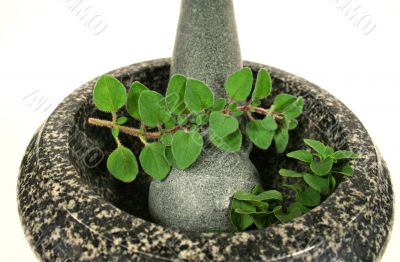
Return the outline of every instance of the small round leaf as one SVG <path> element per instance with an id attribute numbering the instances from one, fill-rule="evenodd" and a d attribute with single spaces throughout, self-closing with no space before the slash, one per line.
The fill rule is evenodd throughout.
<path id="1" fill-rule="evenodd" d="M 227 93 L 229 97 L 236 101 L 244 101 L 249 95 L 250 94 L 253 82 L 253 75 L 251 70 L 247 67 L 237 71 L 228 77 L 225 82 L 225 88 Z"/>
<path id="2" fill-rule="evenodd" d="M 270 130 L 275 130 L 279 127 L 278 126 L 276 122 L 272 116 L 266 116 L 262 121 L 262 125 L 265 129 Z"/>
<path id="3" fill-rule="evenodd" d="M 325 154 L 326 150 L 326 146 L 322 143 L 320 141 L 309 139 L 304 139 L 304 142 L 313 149 L 320 155 L 323 156 Z"/>
<path id="4" fill-rule="evenodd" d="M 169 119 L 169 116 L 165 110 L 165 101 L 162 95 L 154 91 L 146 90 L 141 93 L 138 101 L 140 118 L 145 125 L 150 127 L 154 127 L 165 122 Z"/>
<path id="5" fill-rule="evenodd" d="M 219 111 L 215 111 L 210 114 L 209 123 L 209 127 L 213 132 L 215 134 L 223 138 L 228 135 L 234 132 L 239 128 L 239 124 L 237 119 L 234 117 L 226 115 Z"/>
<path id="6" fill-rule="evenodd" d="M 214 104 L 211 109 L 211 111 L 221 111 L 225 107 L 227 102 L 226 99 L 222 98 L 215 100 Z"/>
<path id="7" fill-rule="evenodd" d="M 282 93 L 284 94 L 280 94 L 275 97 L 273 104 L 274 111 L 281 112 L 283 111 L 289 106 L 296 101 L 297 98 L 294 96 L 288 94 Z"/>
<path id="8" fill-rule="evenodd" d="M 274 135 L 275 131 L 266 129 L 265 128 L 263 124 L 263 120 L 253 120 L 249 122 L 248 122 L 246 126 L 246 132 L 250 140 L 258 147 L 265 150 L 269 148 L 272 142 Z"/>
<path id="9" fill-rule="evenodd" d="M 170 164 L 166 157 L 165 152 L 166 146 L 160 143 L 156 142 L 152 143 L 146 145 L 141 152 L 139 157 L 141 165 L 144 171 L 155 179 L 160 180 L 164 179 L 168 174 L 170 170 Z"/>
<path id="10" fill-rule="evenodd" d="M 283 169 L 283 168 L 279 170 L 279 174 L 282 176 L 287 177 L 303 177 L 303 174 L 292 170 L 287 169 Z"/>
<path id="11" fill-rule="evenodd" d="M 334 152 L 333 156 L 336 160 L 345 159 L 354 159 L 358 158 L 358 155 L 350 151 L 344 150 L 339 150 L 335 152 Z"/>
<path id="12" fill-rule="evenodd" d="M 288 144 L 289 140 L 288 129 L 284 128 L 278 128 L 276 132 L 274 138 L 275 145 L 277 153 L 281 153 L 284 152 Z"/>
<path id="13" fill-rule="evenodd" d="M 253 90 L 252 97 L 254 100 L 266 98 L 270 93 L 272 88 L 272 82 L 271 77 L 267 70 L 265 68 L 261 68 L 258 73 L 254 91 Z"/>
<path id="14" fill-rule="evenodd" d="M 116 122 L 118 125 L 122 125 L 126 123 L 128 119 L 127 117 L 119 117 L 116 121 Z"/>
<path id="15" fill-rule="evenodd" d="M 184 101 L 189 110 L 193 112 L 199 112 L 206 108 L 211 107 L 214 103 L 214 96 L 210 88 L 204 83 L 198 80 L 188 79 L 186 83 L 186 89 L 184 97 Z"/>
<path id="16" fill-rule="evenodd" d="M 322 192 L 329 188 L 329 178 L 327 177 L 321 177 L 309 174 L 304 174 L 303 178 L 306 183 L 311 187 L 316 190 L 320 192 Z"/>
<path id="17" fill-rule="evenodd" d="M 126 108 L 129 114 L 134 118 L 138 120 L 140 120 L 139 110 L 138 105 L 138 101 L 141 93 L 146 90 L 149 90 L 146 86 L 140 83 L 135 81 L 136 82 L 133 82 L 128 93 L 127 102 Z"/>
<path id="18" fill-rule="evenodd" d="M 334 171 L 336 173 L 337 173 L 347 176 L 352 176 L 354 173 L 354 171 L 351 165 L 347 164 L 346 165 Z"/>
<path id="19" fill-rule="evenodd" d="M 313 161 L 310 163 L 310 167 L 314 174 L 315 174 L 319 176 L 323 176 L 327 174 L 331 171 L 333 163 L 333 159 L 329 157 L 321 161 Z"/>
<path id="20" fill-rule="evenodd" d="M 93 93 L 93 99 L 95 104 L 98 109 L 104 112 L 115 112 L 119 109 L 125 104 L 127 97 L 126 90 L 123 84 L 119 80 L 114 77 L 110 75 L 105 75 L 99 78 L 96 84 Z"/>
<path id="21" fill-rule="evenodd" d="M 113 137 L 116 138 L 118 137 L 120 132 L 119 128 L 115 127 L 114 126 L 111 130 Z"/>
<path id="22" fill-rule="evenodd" d="M 184 97 L 185 93 L 185 88 L 187 79 L 183 76 L 178 74 L 174 74 L 171 78 L 168 84 L 167 90 L 166 93 L 166 103 L 167 109 L 171 112 L 173 112 L 179 114 L 183 113 L 185 109 Z"/>
<path id="23" fill-rule="evenodd" d="M 203 146 L 203 138 L 199 132 L 193 132 L 187 133 L 181 130 L 176 132 L 173 136 L 172 143 L 172 151 L 175 162 L 178 168 L 182 169 L 186 169 L 192 165 L 196 161 L 200 154 L 202 150 Z"/>
<path id="24" fill-rule="evenodd" d="M 218 148 L 223 151 L 230 152 L 237 152 L 240 150 L 242 142 L 242 135 L 239 129 L 232 133 L 222 138 L 211 129 L 210 128 L 209 133 L 210 141 Z"/>
<path id="25" fill-rule="evenodd" d="M 317 206 L 320 202 L 320 193 L 316 190 L 310 187 L 306 189 L 308 190 L 300 192 L 297 197 L 297 202 L 298 202 L 306 206 Z"/>
<path id="26" fill-rule="evenodd" d="M 301 161 L 309 163 L 313 160 L 313 157 L 311 153 L 306 150 L 297 150 L 292 152 L 291 152 L 287 154 L 288 157 L 300 160 Z"/>
<path id="27" fill-rule="evenodd" d="M 136 158 L 129 148 L 120 146 L 114 150 L 109 156 L 107 160 L 107 168 L 112 175 L 117 179 L 121 181 L 126 183 L 131 182 L 135 179 L 138 173 L 138 166 Z"/>

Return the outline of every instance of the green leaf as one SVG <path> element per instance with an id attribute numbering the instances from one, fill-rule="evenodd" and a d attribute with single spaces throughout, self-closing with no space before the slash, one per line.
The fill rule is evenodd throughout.
<path id="1" fill-rule="evenodd" d="M 246 132 L 250 140 L 258 147 L 265 150 L 269 148 L 272 142 L 275 132 L 276 131 L 266 129 L 264 126 L 263 121 L 265 120 L 252 120 L 246 124 Z"/>
<path id="2" fill-rule="evenodd" d="M 253 101 L 250 103 L 250 107 L 253 111 L 254 109 L 254 108 L 258 107 L 262 104 L 260 100 L 255 100 L 257 101 Z"/>
<path id="3" fill-rule="evenodd" d="M 140 95 L 143 91 L 149 90 L 146 86 L 139 82 L 135 81 L 136 82 L 133 82 L 130 88 L 128 93 L 127 100 L 126 108 L 129 114 L 134 118 L 138 120 L 140 120 L 139 108 L 138 103 Z"/>
<path id="4" fill-rule="evenodd" d="M 164 125 L 167 130 L 168 129 L 175 127 L 176 123 L 176 120 L 174 118 L 170 117 L 164 122 Z"/>
<path id="5" fill-rule="evenodd" d="M 267 221 L 264 216 L 258 217 L 260 216 L 252 216 L 254 223 L 258 229 L 262 229 L 265 228 Z"/>
<path id="6" fill-rule="evenodd" d="M 170 170 L 170 166 L 169 162 L 166 157 L 165 152 L 166 146 L 158 142 L 154 142 L 146 145 L 142 150 L 139 157 L 141 165 L 144 171 L 155 179 L 162 180 L 166 178 Z"/>
<path id="7" fill-rule="evenodd" d="M 268 203 L 261 202 L 264 201 L 259 199 L 254 194 L 241 191 L 239 191 L 234 194 L 233 198 L 237 200 L 244 201 L 248 202 L 262 210 L 267 210 L 269 206 Z M 275 197 L 279 197 L 280 196 L 276 196 Z M 272 197 L 274 197 L 274 196 L 273 194 Z"/>
<path id="8" fill-rule="evenodd" d="M 203 138 L 199 132 L 194 132 L 186 133 L 181 130 L 176 132 L 173 136 L 172 143 L 172 151 L 177 167 L 181 169 L 186 169 L 190 166 L 196 161 L 200 154 L 202 150 L 203 146 Z"/>
<path id="9" fill-rule="evenodd" d="M 328 146 L 326 146 L 325 151 L 323 154 L 324 159 L 326 157 L 333 157 L 334 151 L 334 149 L 332 147 Z"/>
<path id="10" fill-rule="evenodd" d="M 284 213 L 281 209 L 275 212 L 274 213 L 274 214 L 278 220 L 282 223 L 285 223 L 290 221 L 294 219 L 295 218 L 300 217 L 302 214 L 302 212 L 300 208 L 296 207 L 292 207 L 287 213 Z"/>
<path id="11" fill-rule="evenodd" d="M 231 111 L 231 115 L 234 117 L 238 117 L 244 114 L 245 113 L 241 110 L 236 109 Z"/>
<path id="12" fill-rule="evenodd" d="M 301 161 L 309 163 L 313 160 L 313 157 L 311 153 L 305 150 L 296 150 L 298 151 L 294 151 L 287 154 L 288 157 L 300 160 Z"/>
<path id="13" fill-rule="evenodd" d="M 185 109 L 185 105 L 184 101 L 185 91 L 186 81 L 187 81 L 186 77 L 178 74 L 174 74 L 170 79 L 167 89 L 166 94 L 166 103 L 167 109 L 171 112 L 179 114 L 183 113 Z"/>
<path id="14" fill-rule="evenodd" d="M 285 150 L 288 144 L 289 140 L 288 129 L 284 128 L 280 128 L 275 132 L 274 139 L 275 145 L 277 153 L 283 153 Z"/>
<path id="15" fill-rule="evenodd" d="M 238 200 L 245 201 L 257 200 L 255 195 L 253 195 L 253 194 L 242 191 L 239 191 L 234 194 L 233 198 Z"/>
<path id="16" fill-rule="evenodd" d="M 179 115 L 178 118 L 178 124 L 182 126 L 186 124 L 187 123 L 188 123 L 189 118 L 185 115 Z"/>
<path id="17" fill-rule="evenodd" d="M 262 124 L 265 129 L 270 130 L 275 130 L 279 127 L 278 126 L 276 122 L 272 116 L 267 116 L 262 120 Z"/>
<path id="18" fill-rule="evenodd" d="M 116 138 L 118 137 L 120 132 L 119 128 L 115 127 L 114 126 L 111 130 L 113 137 Z"/>
<path id="19" fill-rule="evenodd" d="M 136 177 L 138 173 L 138 166 L 136 158 L 132 152 L 128 148 L 121 146 L 117 147 L 109 156 L 107 160 L 107 168 L 112 175 L 117 179 L 123 182 L 129 183 L 133 181 Z"/>
<path id="20" fill-rule="evenodd" d="M 262 99 L 266 97 L 270 94 L 272 87 L 272 82 L 271 77 L 267 70 L 265 68 L 261 68 L 258 73 L 256 81 L 255 88 L 252 94 L 252 99 L 256 100 L 258 99 Z"/>
<path id="21" fill-rule="evenodd" d="M 253 75 L 251 70 L 247 67 L 237 71 L 228 77 L 225 82 L 225 88 L 227 93 L 229 97 L 236 101 L 244 101 L 249 95 L 250 94 L 253 82 Z"/>
<path id="22" fill-rule="evenodd" d="M 293 191 L 297 194 L 301 192 L 302 192 L 303 189 L 301 185 L 297 184 L 286 184 L 282 186 L 284 186 L 284 187 L 289 189 Z"/>
<path id="23" fill-rule="evenodd" d="M 126 123 L 128 119 L 127 117 L 119 117 L 116 121 L 116 122 L 118 125 L 122 125 Z"/>
<path id="24" fill-rule="evenodd" d="M 210 88 L 204 83 L 198 80 L 188 79 L 186 83 L 186 89 L 184 97 L 184 101 L 189 110 L 193 112 L 199 112 L 206 108 L 211 107 L 214 103 L 214 96 Z"/>
<path id="25" fill-rule="evenodd" d="M 236 209 L 233 211 L 239 214 L 252 215 L 264 215 L 268 214 L 268 211 L 251 211 L 240 209 Z"/>
<path id="26" fill-rule="evenodd" d="M 253 218 L 249 215 L 245 215 L 239 214 L 235 212 L 236 209 L 248 211 L 253 212 L 251 211 L 256 211 L 256 207 L 244 201 L 234 199 L 232 200 L 231 209 L 231 221 L 236 227 L 239 231 L 243 231 L 248 227 L 253 224 Z"/>
<path id="27" fill-rule="evenodd" d="M 317 206 L 320 202 L 320 193 L 316 190 L 310 187 L 305 190 L 306 191 L 300 192 L 297 196 L 297 201 L 302 204 L 306 206 Z"/>
<path id="28" fill-rule="evenodd" d="M 304 142 L 313 149 L 319 154 L 322 156 L 324 155 L 326 148 L 326 146 L 322 143 L 316 140 L 308 139 L 304 139 Z"/>
<path id="29" fill-rule="evenodd" d="M 354 171 L 351 165 L 347 164 L 346 165 L 340 168 L 341 169 L 334 170 L 335 173 L 337 173 L 347 176 L 353 176 Z"/>
<path id="30" fill-rule="evenodd" d="M 210 114 L 209 123 L 209 127 L 215 135 L 217 135 L 221 138 L 223 138 L 230 134 L 231 134 L 237 130 L 238 130 L 239 124 L 237 119 L 231 116 L 225 115 L 221 112 L 217 111 L 215 111 Z"/>
<path id="31" fill-rule="evenodd" d="M 295 119 L 288 119 L 288 129 L 291 130 L 295 129 L 298 125 L 298 121 Z"/>
<path id="32" fill-rule="evenodd" d="M 266 202 L 264 202 L 256 200 L 251 200 L 253 201 L 247 201 L 258 208 L 256 209 L 263 212 L 269 212 L 271 211 L 268 211 L 269 207 L 269 204 Z M 264 213 L 266 214 L 268 213 Z"/>
<path id="33" fill-rule="evenodd" d="M 284 177 L 303 177 L 303 174 L 292 170 L 286 169 L 281 168 L 279 171 L 279 174 Z"/>
<path id="34" fill-rule="evenodd" d="M 242 135 L 239 129 L 232 133 L 222 138 L 218 135 L 214 133 L 214 132 L 211 128 L 209 131 L 209 137 L 211 142 L 218 148 L 223 151 L 230 152 L 237 152 L 240 150 L 242 142 Z"/>
<path id="35" fill-rule="evenodd" d="M 165 155 L 167 159 L 170 166 L 172 166 L 177 167 L 177 166 L 173 157 L 172 150 L 171 146 L 166 146 L 165 151 Z"/>
<path id="36" fill-rule="evenodd" d="M 209 122 L 209 118 L 208 116 L 204 114 L 201 114 L 196 116 L 196 121 L 195 119 L 196 124 L 200 126 L 203 125 L 207 124 Z"/>
<path id="37" fill-rule="evenodd" d="M 336 185 L 336 181 L 335 177 L 331 174 L 329 174 L 328 177 L 330 181 L 331 188 L 332 190 L 334 189 Z"/>
<path id="38" fill-rule="evenodd" d="M 160 139 L 160 142 L 167 146 L 171 146 L 172 142 L 173 135 L 170 133 L 166 133 L 162 135 Z"/>
<path id="39" fill-rule="evenodd" d="M 258 184 L 254 186 L 251 192 L 253 195 L 257 195 L 263 192 L 264 192 L 264 190 L 261 184 Z"/>
<path id="40" fill-rule="evenodd" d="M 282 112 L 284 116 L 290 119 L 292 119 L 296 118 L 300 116 L 303 110 L 304 100 L 300 97 L 299 97 L 291 104 L 286 107 Z"/>
<path id="41" fill-rule="evenodd" d="M 256 200 L 260 201 L 264 201 L 273 200 L 283 201 L 283 197 L 281 193 L 279 191 L 273 190 L 268 190 L 270 191 L 265 191 L 261 193 L 256 196 Z"/>
<path id="42" fill-rule="evenodd" d="M 310 211 L 310 208 L 309 208 L 298 202 L 294 202 L 290 204 L 287 209 L 290 211 L 291 210 L 295 208 L 297 208 L 301 210 L 302 214 L 304 214 Z"/>
<path id="43" fill-rule="evenodd" d="M 211 109 L 211 111 L 221 111 L 225 106 L 227 102 L 226 99 L 222 98 L 218 98 L 220 99 L 215 100 L 214 104 Z"/>
<path id="44" fill-rule="evenodd" d="M 280 94 L 276 96 L 273 103 L 273 111 L 281 112 L 283 111 L 290 105 L 294 102 L 295 102 L 297 98 L 294 96 L 287 94 Z"/>
<path id="45" fill-rule="evenodd" d="M 164 103 L 165 102 L 163 96 L 155 91 L 146 90 L 141 93 L 139 100 L 139 109 L 140 117 L 143 123 L 147 126 L 151 127 L 155 127 L 163 123 L 169 119 L 169 117 L 165 110 Z"/>
<path id="46" fill-rule="evenodd" d="M 228 104 L 228 109 L 232 111 L 237 110 L 238 105 L 237 104 L 235 101 L 234 103 Z"/>
<path id="47" fill-rule="evenodd" d="M 333 156 L 336 160 L 345 159 L 354 159 L 358 158 L 358 155 L 350 151 L 344 150 L 341 150 L 334 152 Z"/>
<path id="48" fill-rule="evenodd" d="M 327 177 L 321 177 L 313 175 L 308 174 L 304 174 L 303 178 L 306 183 L 311 187 L 316 190 L 320 192 L 323 192 L 329 188 L 329 178 Z"/>
<path id="49" fill-rule="evenodd" d="M 126 102 L 127 98 L 126 90 L 124 86 L 119 80 L 114 77 L 110 75 L 103 75 L 98 79 L 94 88 L 93 95 L 93 99 L 96 107 L 100 110 L 104 112 L 115 112 L 123 106 Z"/>
<path id="50" fill-rule="evenodd" d="M 327 174 L 331 171 L 333 163 L 333 159 L 329 157 L 321 161 L 313 161 L 310 163 L 310 167 L 314 174 L 318 175 L 319 176 L 323 176 Z"/>

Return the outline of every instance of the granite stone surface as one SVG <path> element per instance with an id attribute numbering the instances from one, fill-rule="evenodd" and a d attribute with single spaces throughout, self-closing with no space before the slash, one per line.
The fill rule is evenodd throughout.
<path id="1" fill-rule="evenodd" d="M 291 140 L 288 151 L 303 145 L 301 139 L 306 138 L 320 139 L 338 148 L 346 148 L 363 156 L 355 161 L 355 173 L 353 177 L 341 179 L 335 192 L 317 207 L 306 214 L 288 223 L 276 225 L 265 229 L 242 232 L 213 233 L 201 232 L 196 233 L 186 232 L 177 226 L 166 227 L 154 222 L 150 215 L 148 207 L 149 188 L 151 181 L 142 171 L 132 184 L 123 184 L 112 178 L 106 171 L 104 156 L 112 150 L 112 138 L 108 130 L 88 125 L 86 121 L 89 116 L 108 117 L 95 109 L 91 97 L 96 78 L 78 88 L 61 103 L 37 131 L 28 147 L 21 166 L 18 184 L 18 204 L 21 221 L 28 240 L 40 261 L 267 261 L 378 261 L 386 246 L 393 223 L 393 193 L 389 175 L 386 165 L 364 127 L 353 113 L 337 99 L 322 89 L 303 79 L 275 68 L 268 67 L 273 79 L 273 96 L 282 91 L 305 98 L 305 106 L 299 127 L 291 133 Z M 162 59 L 132 65 L 109 72 L 128 85 L 136 79 L 159 91 L 165 91 L 170 71 L 170 59 Z M 294 165 L 284 157 L 253 149 L 250 158 L 259 172 L 265 188 L 277 188 L 284 183 L 275 172 L 282 166 Z M 122 137 L 124 143 L 130 143 L 137 153 L 140 149 L 140 143 L 132 138 Z M 244 62 L 256 72 L 263 65 Z"/>
<path id="2" fill-rule="evenodd" d="M 225 92 L 223 85 L 226 77 L 242 67 L 242 61 L 232 0 L 183 0 L 181 5 L 180 14 L 173 54 L 171 62 L 171 74 L 178 73 L 192 78 L 201 80 L 211 87 L 217 97 L 225 97 Z"/>
<path id="3" fill-rule="evenodd" d="M 210 142 L 206 141 L 207 145 L 194 165 L 186 170 L 172 169 L 166 180 L 161 182 L 154 180 L 150 186 L 149 197 L 149 209 L 154 220 L 165 226 L 177 226 L 188 231 L 203 232 L 212 229 L 228 231 L 234 228 L 229 219 L 230 200 L 233 194 L 238 191 L 244 191 L 249 192 L 259 181 L 258 173 L 249 159 L 249 146 L 242 147 L 242 151 L 238 153 L 226 153 L 213 146 Z M 232 0 L 183 0 L 181 8 L 174 51 L 171 64 L 171 74 L 180 74 L 203 81 L 212 89 L 216 98 L 226 97 L 224 82 L 227 76 L 242 68 L 242 63 Z"/>

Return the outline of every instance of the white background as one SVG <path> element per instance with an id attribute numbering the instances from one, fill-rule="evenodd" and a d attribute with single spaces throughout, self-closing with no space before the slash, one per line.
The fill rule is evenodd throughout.
<path id="1" fill-rule="evenodd" d="M 28 142 L 36 129 L 62 99 L 83 83 L 109 70 L 129 64 L 146 60 L 171 56 L 177 23 L 180 0 L 112 1 L 99 0 L 95 1 L 83 0 L 83 6 L 97 11 L 100 16 L 95 17 L 94 13 L 83 18 L 68 6 L 76 0 L 40 0 L 36 1 L 20 0 L 0 0 L 0 117 L 1 121 L 0 136 L 0 157 L 2 173 L 0 188 L 1 211 L 0 220 L 0 261 L 36 261 L 24 237 L 17 212 L 16 197 L 16 185 L 19 165 Z M 399 132 L 399 97 L 400 56 L 399 47 L 400 5 L 398 0 L 346 0 L 352 9 L 358 6 L 359 17 L 352 18 L 339 8 L 345 0 L 271 1 L 263 0 L 235 0 L 235 8 L 243 58 L 275 66 L 301 76 L 319 85 L 340 99 L 359 117 L 382 152 L 389 166 L 395 190 L 399 197 L 400 180 L 399 176 L 400 164 L 398 157 L 400 149 Z M 397 217 L 389 244 L 382 261 L 396 261 L 400 237 L 399 221 Z M 369 22 L 377 27 L 368 34 L 364 27 Z M 96 30 L 94 22 L 102 23 Z M 105 30 L 99 33 L 99 28 L 106 25 Z M 87 25 L 88 19 L 93 19 L 92 24 Z"/>

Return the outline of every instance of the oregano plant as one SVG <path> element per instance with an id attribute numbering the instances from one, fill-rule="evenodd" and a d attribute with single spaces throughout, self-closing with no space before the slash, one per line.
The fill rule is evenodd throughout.
<path id="1" fill-rule="evenodd" d="M 272 224 L 287 222 L 306 213 L 316 206 L 320 204 L 321 200 L 331 194 L 336 186 L 337 175 L 349 176 L 353 176 L 353 168 L 349 161 L 358 158 L 358 155 L 348 150 L 335 150 L 331 147 L 324 144 L 319 141 L 310 139 L 304 139 L 305 144 L 309 146 L 311 150 L 298 150 L 288 153 L 287 156 L 298 160 L 307 166 L 307 172 L 301 172 L 283 168 L 279 170 L 279 175 L 292 178 L 299 181 L 296 183 L 283 186 L 295 192 L 295 200 L 290 202 L 285 207 L 284 202 L 286 197 L 280 192 L 276 190 L 272 190 L 264 191 L 261 185 L 256 185 L 251 193 L 241 192 L 236 192 L 233 197 L 231 205 L 231 221 L 239 231 L 243 231 L 254 224 L 257 228 L 264 228 Z"/>
<path id="2" fill-rule="evenodd" d="M 204 82 L 177 74 L 171 77 L 164 95 L 150 89 L 143 84 L 136 81 L 131 84 L 128 91 L 118 79 L 110 75 L 105 75 L 99 78 L 94 88 L 93 95 L 94 104 L 99 110 L 110 114 L 110 119 L 89 118 L 88 123 L 95 125 L 109 128 L 116 144 L 115 150 L 108 156 L 107 167 L 112 176 L 124 182 L 133 182 L 139 171 L 137 158 L 143 170 L 155 179 L 162 180 L 166 178 L 172 166 L 179 169 L 187 169 L 198 159 L 206 142 L 210 141 L 213 145 L 225 152 L 238 152 L 241 148 L 244 134 L 239 126 L 239 118 L 247 118 L 245 132 L 253 144 L 261 149 L 267 149 L 274 143 L 277 152 L 281 153 L 286 149 L 289 139 L 289 131 L 297 127 L 297 118 L 301 115 L 303 108 L 303 98 L 285 94 L 280 94 L 276 96 L 269 108 L 262 107 L 262 101 L 271 94 L 272 82 L 269 72 L 264 68 L 260 69 L 257 75 L 254 86 L 253 72 L 246 67 L 228 76 L 224 85 L 228 99 L 215 97 L 213 92 Z M 144 146 L 138 156 L 134 155 L 129 145 L 122 145 L 120 138 L 121 134 L 133 136 L 139 139 Z M 128 126 L 127 123 L 137 123 L 137 126 Z M 122 115 L 123 107 L 125 107 L 127 115 Z M 129 121 L 129 117 L 137 121 Z"/>

